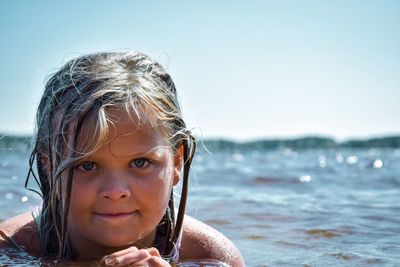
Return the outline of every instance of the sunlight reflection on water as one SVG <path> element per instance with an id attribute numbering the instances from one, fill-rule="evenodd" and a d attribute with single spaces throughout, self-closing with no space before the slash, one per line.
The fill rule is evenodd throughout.
<path id="1" fill-rule="evenodd" d="M 400 149 L 320 149 L 298 150 L 286 149 L 262 151 L 217 152 L 213 154 L 201 153 L 195 158 L 191 175 L 187 210 L 188 214 L 206 222 L 226 235 L 236 244 L 243 255 L 248 266 L 395 266 L 400 260 L 400 245 L 397 239 L 400 233 Z M 31 210 L 40 203 L 40 199 L 36 194 L 26 191 L 23 187 L 26 170 L 27 154 L 9 151 L 0 153 L 0 221 L 25 211 Z"/>

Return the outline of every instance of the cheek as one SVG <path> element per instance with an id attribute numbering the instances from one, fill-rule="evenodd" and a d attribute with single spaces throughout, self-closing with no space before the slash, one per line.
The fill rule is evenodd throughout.
<path id="1" fill-rule="evenodd" d="M 72 185 L 71 194 L 71 202 L 82 202 L 84 203 L 95 195 L 97 190 L 97 186 L 93 184 L 89 183 L 82 183 L 74 181 L 73 181 Z"/>
<path id="2" fill-rule="evenodd" d="M 85 186 L 81 184 L 74 182 L 73 181 L 72 188 L 70 197 L 69 210 L 69 219 L 74 220 L 81 218 L 84 214 L 88 212 L 95 201 L 96 198 L 95 193 L 96 192 L 94 188 L 89 186 Z"/>
<path id="3" fill-rule="evenodd" d="M 79 208 L 81 202 L 84 206 L 85 205 L 84 201 L 88 194 L 82 192 L 85 192 L 85 189 L 83 189 L 79 186 L 77 186 L 74 179 L 72 179 L 72 186 L 69 198 L 68 213 L 68 222 L 70 219 L 72 215 L 73 217 L 76 212 L 77 208 Z M 63 195 L 62 193 L 64 200 L 66 197 L 66 193 L 65 195 L 67 184 L 67 179 L 66 175 L 61 178 L 62 184 L 61 184 Z M 57 194 L 59 198 L 60 196 L 59 192 L 57 187 Z"/>
<path id="4" fill-rule="evenodd" d="M 169 199 L 171 192 L 173 184 L 173 176 L 174 172 L 172 167 L 168 166 L 168 168 L 161 168 L 156 172 L 151 175 L 151 177 L 147 177 L 139 182 L 138 186 L 133 190 L 139 194 L 140 194 L 148 199 L 150 199 L 146 202 L 150 205 L 156 205 L 160 206 L 161 205 L 166 208 L 168 204 Z"/>

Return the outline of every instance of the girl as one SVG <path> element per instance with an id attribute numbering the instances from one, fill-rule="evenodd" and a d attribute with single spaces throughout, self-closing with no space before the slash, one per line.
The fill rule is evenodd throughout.
<path id="1" fill-rule="evenodd" d="M 125 52 L 121 53 L 100 53 L 83 56 L 69 62 L 51 77 L 47 83 L 37 111 L 37 132 L 30 162 L 30 169 L 26 184 L 31 176 L 38 183 L 43 201 L 41 210 L 37 214 L 25 213 L 0 224 L 0 247 L 18 247 L 33 255 L 73 260 L 89 260 L 102 259 L 103 264 L 115 266 L 170 266 L 178 261 L 213 259 L 234 266 L 245 266 L 240 253 L 230 240 L 214 229 L 184 214 L 190 165 L 195 151 L 194 139 L 186 127 L 178 104 L 175 86 L 171 78 L 159 64 L 145 54 Z M 174 206 L 173 187 L 183 178 L 181 198 L 177 214 Z"/>

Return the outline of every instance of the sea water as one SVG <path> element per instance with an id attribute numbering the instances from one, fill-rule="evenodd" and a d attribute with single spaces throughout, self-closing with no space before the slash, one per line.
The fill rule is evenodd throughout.
<path id="1" fill-rule="evenodd" d="M 239 248 L 248 266 L 400 266 L 400 149 L 359 149 L 305 149 L 301 150 L 279 149 L 260 151 L 203 151 L 195 156 L 191 173 L 187 213 L 205 222 L 228 236 Z M 24 182 L 27 171 L 28 151 L 0 150 L 0 220 L 4 220 L 19 213 L 34 209 L 40 202 L 40 197 L 24 189 Z M 0 266 L 25 261 L 27 265 L 38 265 L 40 260 L 22 254 L 0 256 Z"/>

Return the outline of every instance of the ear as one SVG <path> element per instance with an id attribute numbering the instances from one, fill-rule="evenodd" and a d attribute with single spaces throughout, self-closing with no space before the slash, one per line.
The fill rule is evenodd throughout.
<path id="1" fill-rule="evenodd" d="M 173 186 L 174 186 L 179 182 L 182 170 L 183 162 L 183 146 L 181 143 L 178 147 L 174 156 L 174 169 Z"/>

